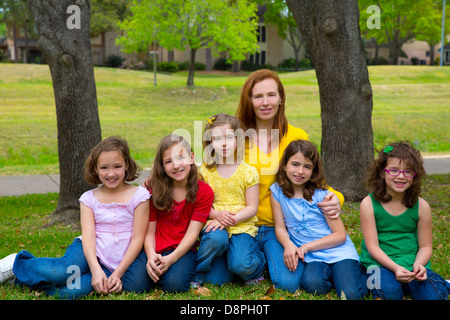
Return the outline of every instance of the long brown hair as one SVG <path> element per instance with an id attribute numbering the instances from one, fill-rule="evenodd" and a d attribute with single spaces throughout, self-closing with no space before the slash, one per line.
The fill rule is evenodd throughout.
<path id="1" fill-rule="evenodd" d="M 256 129 L 256 122 L 251 99 L 252 95 L 252 90 L 255 84 L 267 79 L 272 79 L 277 83 L 279 95 L 281 99 L 279 108 L 274 120 L 274 126 L 272 129 L 279 129 L 279 142 L 287 132 L 288 125 L 288 121 L 285 114 L 285 102 L 286 96 L 283 84 L 276 73 L 267 69 L 261 69 L 250 74 L 244 84 L 241 91 L 240 100 L 238 108 L 236 112 L 236 116 L 241 122 L 243 124 L 244 130 L 252 129 Z"/>
<path id="2" fill-rule="evenodd" d="M 84 177 L 85 181 L 89 184 L 95 185 L 102 184 L 98 175 L 97 166 L 98 158 L 102 152 L 113 151 L 119 151 L 122 155 L 124 159 L 127 168 L 125 174 L 124 181 L 132 181 L 138 178 L 139 174 L 139 168 L 135 161 L 131 158 L 129 149 L 128 144 L 126 140 L 116 136 L 112 136 L 103 140 L 94 147 L 91 151 L 85 162 L 84 167 Z"/>
<path id="3" fill-rule="evenodd" d="M 186 152 L 190 155 L 192 151 L 190 144 L 182 137 L 174 134 L 171 134 L 164 137 L 159 144 L 152 170 L 152 175 L 150 185 L 152 195 L 151 199 L 155 208 L 161 211 L 167 211 L 171 209 L 173 205 L 172 191 L 173 187 L 173 180 L 166 174 L 163 163 L 163 153 L 173 145 L 179 143 L 184 150 Z M 191 203 L 195 202 L 198 189 L 198 172 L 195 163 L 192 163 L 190 167 L 190 171 L 188 176 L 186 202 Z"/>
<path id="4" fill-rule="evenodd" d="M 327 190 L 327 185 L 324 168 L 323 167 L 318 150 L 311 142 L 300 139 L 299 140 L 295 140 L 290 143 L 285 150 L 280 162 L 280 168 L 276 175 L 276 180 L 285 195 L 290 198 L 294 196 L 294 189 L 291 182 L 288 178 L 284 169 L 290 158 L 298 152 L 302 153 L 304 157 L 310 160 L 313 164 L 313 172 L 309 181 L 306 182 L 303 192 L 303 196 L 306 200 L 311 201 L 316 189 Z"/>
<path id="5" fill-rule="evenodd" d="M 401 141 L 399 142 L 391 143 L 378 152 L 378 158 L 374 160 L 372 164 L 368 166 L 367 173 L 366 186 L 369 192 L 372 192 L 375 199 L 384 203 L 389 202 L 392 198 L 388 193 L 386 188 L 385 177 L 386 172 L 384 172 L 389 158 L 397 158 L 410 170 L 416 172 L 411 187 L 406 190 L 402 203 L 408 208 L 412 208 L 419 198 L 421 191 L 421 181 L 426 174 L 423 164 L 423 160 L 419 151 L 415 149 L 409 141 Z"/>

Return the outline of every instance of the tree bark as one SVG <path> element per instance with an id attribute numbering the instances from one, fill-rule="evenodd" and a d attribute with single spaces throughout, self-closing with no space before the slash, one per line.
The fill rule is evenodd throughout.
<path id="1" fill-rule="evenodd" d="M 318 80 L 320 96 L 322 128 L 321 153 L 329 185 L 343 193 L 347 200 L 356 201 L 361 200 L 367 193 L 364 188 L 365 168 L 374 157 L 373 138 L 371 121 L 372 109 L 372 92 L 366 62 L 364 58 L 363 49 L 359 26 L 359 12 L 357 0 L 344 0 L 340 1 L 324 0 L 311 1 L 307 0 L 287 0 L 288 5 L 297 23 L 309 49 Z"/>
<path id="2" fill-rule="evenodd" d="M 192 49 L 191 47 L 190 52 L 190 61 L 188 77 L 187 82 L 187 86 L 189 87 L 193 87 L 194 85 L 195 64 L 195 57 L 197 49 Z"/>
<path id="3" fill-rule="evenodd" d="M 78 200 L 82 193 L 93 188 L 84 181 L 83 165 L 92 147 L 101 141 L 101 130 L 98 112 L 96 90 L 90 41 L 90 0 L 28 0 L 28 4 L 34 18 L 40 36 L 37 46 L 44 56 L 49 65 L 52 78 L 56 107 L 58 138 L 58 150 L 60 174 L 60 182 L 59 199 L 55 213 L 62 216 L 69 217 L 69 223 L 74 219 L 79 221 L 79 204 Z M 66 11 L 71 4 L 80 7 L 80 28 L 69 29 L 67 22 L 71 14 Z"/>

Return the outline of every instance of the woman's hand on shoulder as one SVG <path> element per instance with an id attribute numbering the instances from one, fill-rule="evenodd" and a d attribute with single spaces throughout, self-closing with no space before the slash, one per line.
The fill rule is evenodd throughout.
<path id="1" fill-rule="evenodd" d="M 317 203 L 317 204 L 324 214 L 328 216 L 328 218 L 332 219 L 336 219 L 339 218 L 341 212 L 341 208 L 339 199 L 336 194 L 332 193 L 334 192 L 329 192 L 320 203 Z"/>

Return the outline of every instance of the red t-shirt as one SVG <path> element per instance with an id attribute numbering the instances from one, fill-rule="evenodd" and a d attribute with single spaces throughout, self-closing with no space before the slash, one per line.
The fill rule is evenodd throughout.
<path id="1" fill-rule="evenodd" d="M 186 203 L 186 200 L 179 202 L 174 201 L 174 204 L 171 210 L 167 211 L 161 211 L 155 208 L 152 201 L 150 201 L 150 221 L 157 221 L 155 240 L 156 246 L 155 251 L 158 253 L 176 248 L 183 238 L 187 230 L 191 220 L 198 221 L 206 223 L 211 209 L 214 198 L 214 194 L 210 186 L 202 181 L 198 181 L 199 188 L 196 197 L 195 203 Z M 193 250 L 196 250 L 197 245 L 194 245 Z"/>

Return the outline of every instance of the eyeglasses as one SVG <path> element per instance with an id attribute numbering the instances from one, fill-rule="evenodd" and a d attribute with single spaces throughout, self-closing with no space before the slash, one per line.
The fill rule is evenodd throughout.
<path id="1" fill-rule="evenodd" d="M 407 178 L 411 178 L 415 176 L 416 174 L 416 172 L 410 170 L 406 170 L 390 169 L 384 169 L 389 175 L 394 176 L 398 176 L 402 173 Z"/>

